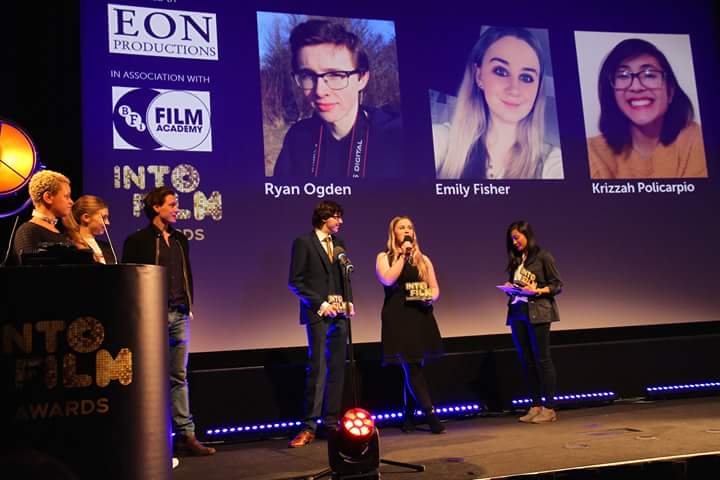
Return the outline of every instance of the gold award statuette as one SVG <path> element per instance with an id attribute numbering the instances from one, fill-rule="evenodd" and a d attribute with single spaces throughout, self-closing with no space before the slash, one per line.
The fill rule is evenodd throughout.
<path id="1" fill-rule="evenodd" d="M 516 275 L 514 283 L 522 287 L 530 285 L 535 287 L 536 283 L 536 275 L 523 267 L 520 267 Z"/>
<path id="2" fill-rule="evenodd" d="M 405 284 L 406 294 L 406 301 L 427 301 L 432 299 L 432 289 L 428 287 L 427 282 L 409 282 Z"/>
<path id="3" fill-rule="evenodd" d="M 329 295 L 327 300 L 329 304 L 333 306 L 338 310 L 343 312 L 347 312 L 347 302 L 344 301 L 342 295 Z"/>

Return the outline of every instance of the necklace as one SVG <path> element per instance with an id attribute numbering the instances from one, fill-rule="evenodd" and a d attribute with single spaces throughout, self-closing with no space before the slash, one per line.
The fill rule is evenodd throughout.
<path id="1" fill-rule="evenodd" d="M 56 218 L 52 218 L 45 215 L 41 213 L 36 210 L 33 210 L 31 215 L 33 216 L 31 217 L 37 218 L 53 226 L 57 225 L 58 219 Z"/>

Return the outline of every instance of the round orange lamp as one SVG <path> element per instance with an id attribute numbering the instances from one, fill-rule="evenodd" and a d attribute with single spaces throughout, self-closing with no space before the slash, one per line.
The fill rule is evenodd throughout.
<path id="1" fill-rule="evenodd" d="M 33 143 L 28 135 L 16 125 L 0 119 L 0 197 L 12 194 L 24 187 L 29 181 L 37 166 L 37 154 Z"/>

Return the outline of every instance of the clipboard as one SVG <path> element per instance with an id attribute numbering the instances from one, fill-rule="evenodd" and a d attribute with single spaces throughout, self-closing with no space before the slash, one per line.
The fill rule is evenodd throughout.
<path id="1" fill-rule="evenodd" d="M 516 286 L 496 285 L 496 289 L 497 288 L 508 294 L 515 295 L 519 295 L 528 296 L 529 294 Z"/>

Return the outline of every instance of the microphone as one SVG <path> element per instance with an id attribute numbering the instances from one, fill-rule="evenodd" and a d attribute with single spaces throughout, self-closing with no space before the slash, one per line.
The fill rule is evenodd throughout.
<path id="1" fill-rule="evenodd" d="M 336 246 L 334 248 L 334 252 L 335 260 L 339 262 L 343 267 L 345 267 L 348 272 L 352 272 L 354 270 L 354 266 L 351 261 L 342 247 Z"/>
<path id="2" fill-rule="evenodd" d="M 410 254 L 411 250 L 412 250 L 412 246 L 414 243 L 414 241 L 412 237 L 408 235 L 405 235 L 403 239 L 402 245 L 409 242 L 411 245 L 410 247 L 406 247 L 404 252 L 402 252 L 406 255 Z"/>

